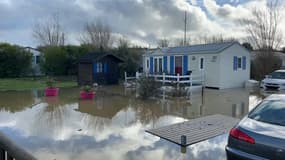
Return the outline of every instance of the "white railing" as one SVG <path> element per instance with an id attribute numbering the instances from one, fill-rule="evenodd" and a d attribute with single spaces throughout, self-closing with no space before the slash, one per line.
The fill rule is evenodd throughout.
<path id="1" fill-rule="evenodd" d="M 155 81 L 163 83 L 163 85 L 167 83 L 177 84 L 178 87 L 180 83 L 181 84 L 185 84 L 184 85 L 192 87 L 194 85 L 202 85 L 203 87 L 204 78 L 204 74 L 202 71 L 201 74 L 197 75 L 191 75 L 193 74 L 187 75 L 178 75 L 180 74 L 174 75 L 168 75 L 164 73 L 162 74 L 145 74 L 144 75 L 148 77 L 152 77 L 156 80 Z M 133 81 L 138 79 L 144 74 L 142 73 L 140 73 L 136 72 L 136 75 L 133 77 L 128 77 L 126 71 L 125 74 L 125 83 L 128 83 L 128 80 L 133 80 Z M 188 84 L 190 85 L 187 85 Z"/>

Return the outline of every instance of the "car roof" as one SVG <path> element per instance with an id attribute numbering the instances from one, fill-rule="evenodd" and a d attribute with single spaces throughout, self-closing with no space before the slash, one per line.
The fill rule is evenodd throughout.
<path id="1" fill-rule="evenodd" d="M 285 70 L 281 70 L 283 69 L 274 71 L 275 72 L 285 72 Z"/>
<path id="2" fill-rule="evenodd" d="M 269 96 L 264 99 L 265 100 L 280 100 L 285 101 L 285 94 L 273 94 Z"/>

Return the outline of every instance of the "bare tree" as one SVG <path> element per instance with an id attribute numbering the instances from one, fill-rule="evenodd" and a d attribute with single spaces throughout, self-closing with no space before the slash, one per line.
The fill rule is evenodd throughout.
<path id="1" fill-rule="evenodd" d="M 65 43 L 66 39 L 66 35 L 60 22 L 59 18 L 60 17 L 56 14 L 43 21 L 39 21 L 34 25 L 33 32 L 33 36 L 38 42 L 39 40 L 40 45 L 47 46 L 63 46 Z"/>
<path id="2" fill-rule="evenodd" d="M 173 42 L 173 46 L 185 46 L 193 44 L 191 43 L 191 39 L 189 38 L 185 40 L 184 38 L 176 38 L 178 39 L 173 39 L 172 42 Z"/>
<path id="3" fill-rule="evenodd" d="M 237 39 L 231 37 L 227 38 L 226 38 L 222 35 L 215 35 L 211 36 L 201 35 L 200 36 L 188 38 L 187 38 L 185 43 L 185 40 L 181 38 L 175 39 L 173 41 L 174 46 L 181 46 L 199 44 L 215 43 L 219 43 L 228 42 L 237 41 Z"/>
<path id="4" fill-rule="evenodd" d="M 164 38 L 163 39 L 159 39 L 157 43 L 158 45 L 158 47 L 168 47 L 170 43 L 168 39 Z"/>
<path id="5" fill-rule="evenodd" d="M 113 40 L 110 27 L 106 24 L 104 24 L 100 21 L 95 22 L 97 23 L 91 22 L 89 22 L 85 24 L 83 32 L 80 38 L 81 44 L 90 45 L 95 48 L 101 48 L 105 49 L 110 47 L 112 45 L 113 41 Z"/>
<path id="6" fill-rule="evenodd" d="M 226 38 L 221 34 L 217 35 L 209 36 L 206 35 L 200 36 L 195 39 L 195 41 L 199 43 L 200 44 L 215 43 L 219 43 L 228 42 L 237 41 L 236 39 L 231 37 L 227 38 Z"/>
<path id="7" fill-rule="evenodd" d="M 252 18 L 241 19 L 241 23 L 244 27 L 245 25 L 245 29 L 248 34 L 249 41 L 253 46 L 258 51 L 254 57 L 254 59 L 252 62 L 251 72 L 252 78 L 260 80 L 266 75 L 275 70 L 280 68 L 281 64 L 281 60 L 278 56 L 274 54 L 274 50 L 279 48 L 283 38 L 282 34 L 280 30 L 281 14 L 280 15 L 281 6 L 278 0 L 273 0 L 267 5 L 265 9 L 256 9 L 258 8 L 252 10 Z"/>
<path id="8" fill-rule="evenodd" d="M 128 39 L 123 37 L 124 38 L 120 37 L 122 38 L 119 38 L 118 43 L 118 48 L 120 49 L 124 49 L 122 48 L 127 49 L 129 48 L 131 44 L 129 40 Z"/>
<path id="9" fill-rule="evenodd" d="M 257 9 L 257 8 L 252 10 L 252 17 L 243 19 L 241 20 L 241 24 L 246 27 L 245 28 L 245 29 L 249 36 L 249 42 L 254 45 L 254 48 L 260 50 L 271 50 L 279 48 L 283 38 L 280 29 L 281 16 L 280 11 L 281 10 L 279 1 L 277 0 L 273 0 L 267 5 L 266 9 Z"/>

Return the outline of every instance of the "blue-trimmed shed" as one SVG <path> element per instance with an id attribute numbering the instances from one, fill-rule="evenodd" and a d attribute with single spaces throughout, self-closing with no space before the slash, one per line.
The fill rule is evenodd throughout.
<path id="1" fill-rule="evenodd" d="M 83 56 L 79 59 L 78 70 L 78 84 L 81 85 L 92 85 L 93 83 L 104 84 L 117 84 L 119 80 L 119 67 L 118 65 L 124 61 L 122 60 L 116 56 L 110 53 L 99 53 L 95 52 L 97 53 L 89 53 Z"/>
<path id="2" fill-rule="evenodd" d="M 233 41 L 231 42 L 214 43 L 206 44 L 200 44 L 187 46 L 175 47 L 171 47 L 161 48 L 149 50 L 143 55 L 143 72 L 150 74 L 161 74 L 163 73 L 171 75 L 185 75 L 191 73 L 194 75 L 203 75 L 204 77 L 206 87 L 217 88 L 222 89 L 226 88 L 243 87 L 245 83 L 250 77 L 250 52 L 237 42 Z"/>

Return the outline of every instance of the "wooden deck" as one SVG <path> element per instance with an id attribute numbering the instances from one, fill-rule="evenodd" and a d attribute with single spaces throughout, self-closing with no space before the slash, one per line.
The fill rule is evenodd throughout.
<path id="1" fill-rule="evenodd" d="M 239 122 L 239 119 L 236 119 L 231 117 L 220 115 L 210 115 L 212 116 L 208 116 L 190 120 L 185 122 L 175 124 L 155 129 L 151 129 L 146 131 L 147 132 L 177 144 L 182 146 L 186 146 L 194 144 L 229 132 L 230 129 Z"/>

